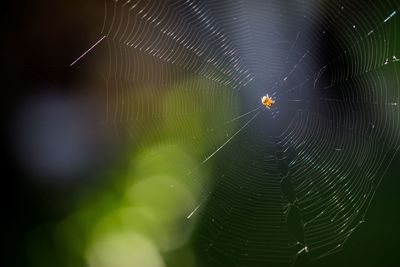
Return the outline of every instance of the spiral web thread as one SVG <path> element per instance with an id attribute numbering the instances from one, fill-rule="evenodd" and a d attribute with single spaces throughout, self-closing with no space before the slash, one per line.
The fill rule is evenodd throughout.
<path id="1" fill-rule="evenodd" d="M 304 3 L 296 0 L 288 6 L 280 1 L 210 1 L 189 0 L 167 1 L 114 1 L 106 0 L 104 22 L 100 41 L 107 44 L 109 56 L 109 69 L 104 73 L 106 106 L 105 122 L 123 124 L 129 129 L 131 120 L 139 122 L 146 118 L 156 121 L 171 116 L 185 126 L 195 114 L 221 114 L 225 123 L 217 125 L 200 125 L 204 133 L 198 136 L 180 134 L 177 128 L 177 139 L 206 140 L 214 149 L 200 157 L 201 166 L 221 155 L 223 168 L 218 171 L 214 187 L 188 217 L 196 216 L 201 210 L 203 218 L 198 236 L 198 242 L 209 264 L 219 266 L 248 266 L 269 262 L 285 265 L 292 263 L 301 255 L 306 254 L 315 259 L 340 251 L 350 236 L 365 219 L 366 212 L 386 170 L 399 148 L 399 60 L 400 56 L 398 3 L 387 1 L 333 1 Z M 258 104 L 242 112 L 237 106 L 243 91 L 252 90 L 252 84 L 258 82 L 268 84 L 259 92 L 271 94 L 279 103 L 266 115 L 278 119 L 284 105 L 295 111 L 284 131 L 268 138 L 254 130 L 254 126 L 262 122 L 264 113 Z M 175 81 L 184 81 L 173 96 L 178 104 L 166 110 L 157 96 Z M 333 35 L 340 46 L 330 46 L 321 53 L 321 44 L 329 42 Z M 206 96 L 207 101 L 179 102 L 187 96 L 195 98 L 200 95 Z M 264 17 L 276 27 L 268 28 L 258 16 Z M 221 98 L 227 96 L 229 101 L 221 105 Z M 146 90 L 146 94 L 135 91 L 134 87 Z M 213 136 L 222 132 L 223 140 Z M 288 31 L 279 33 L 279 25 Z M 226 127 L 234 122 L 238 124 L 232 128 Z M 144 129 L 136 135 L 147 135 Z M 238 173 L 241 179 L 230 179 Z M 236 116 L 232 117 L 230 110 L 235 111 Z"/>

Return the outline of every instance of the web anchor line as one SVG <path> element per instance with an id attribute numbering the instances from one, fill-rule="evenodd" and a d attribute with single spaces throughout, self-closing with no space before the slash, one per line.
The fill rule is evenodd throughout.
<path id="1" fill-rule="evenodd" d="M 70 67 L 74 66 L 77 63 L 85 56 L 91 51 L 104 40 L 107 36 L 105 35 L 100 39 L 93 45 L 80 56 L 74 61 L 70 64 Z"/>

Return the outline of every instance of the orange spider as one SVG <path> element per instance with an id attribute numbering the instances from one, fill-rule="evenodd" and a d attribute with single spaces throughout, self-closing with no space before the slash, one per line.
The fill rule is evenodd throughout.
<path id="1" fill-rule="evenodd" d="M 275 102 L 268 94 L 267 95 L 262 97 L 261 100 L 262 104 L 269 109 L 270 109 L 270 108 Z"/>

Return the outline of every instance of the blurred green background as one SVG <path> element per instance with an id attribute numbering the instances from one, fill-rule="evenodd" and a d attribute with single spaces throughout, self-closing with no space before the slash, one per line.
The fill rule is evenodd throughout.
<path id="1" fill-rule="evenodd" d="M 68 64 L 97 38 L 103 15 L 103 1 L 44 1 L 12 4 L 6 7 L 2 25 L 7 25 L 7 40 L 3 55 L 7 68 L 5 72 L 6 100 L 4 105 L 7 124 L 11 130 L 6 132 L 7 136 L 5 165 L 4 204 L 6 208 L 5 224 L 2 229 L 6 266 L 70 267 L 77 266 L 107 267 L 111 266 L 170 267 L 180 266 L 191 267 L 209 266 L 209 262 L 203 259 L 201 238 L 209 234 L 198 227 L 203 209 L 207 209 L 207 199 L 215 184 L 214 177 L 220 172 L 214 167 L 229 168 L 229 164 L 219 157 L 209 164 L 202 164 L 205 155 L 209 155 L 229 137 L 223 132 L 204 138 L 212 128 L 223 125 L 225 131 L 236 129 L 240 122 L 224 125 L 227 120 L 240 114 L 240 103 L 232 103 L 230 91 L 194 76 L 187 76 L 183 79 L 174 79 L 171 73 L 170 83 L 155 93 L 151 91 L 151 85 L 135 85 L 140 93 L 134 96 L 160 116 L 144 117 L 121 123 L 106 123 L 104 113 L 104 96 L 96 90 L 95 85 L 104 86 L 103 68 L 108 64 L 114 64 L 92 56 L 89 64 L 70 69 Z M 61 99 L 74 99 L 64 104 L 67 119 L 77 115 L 69 109 L 83 108 L 82 130 L 93 143 L 88 157 L 96 158 L 94 163 L 90 161 L 75 174 L 50 182 L 45 179 L 56 177 L 48 168 L 40 169 L 50 172 L 42 175 L 21 164 L 21 156 L 12 143 L 21 139 L 15 132 L 24 131 L 25 136 L 33 136 L 30 127 L 19 129 L 17 121 L 31 111 L 22 107 L 45 103 L 50 98 L 49 105 L 44 105 L 46 110 Z M 396 155 L 387 172 L 367 214 L 366 221 L 352 235 L 341 252 L 314 262 L 302 261 L 295 266 L 399 266 L 400 217 L 398 204 L 400 197 L 400 156 Z M 106 45 L 96 51 L 103 56 L 108 53 Z M 196 94 L 184 90 L 189 87 L 199 88 Z M 45 123 L 33 115 L 32 122 Z M 49 117 L 49 124 L 61 117 Z M 193 112 L 207 106 L 211 107 L 201 112 Z M 69 128 L 78 127 L 74 121 Z M 211 92 L 216 100 L 209 100 Z M 71 153 L 79 153 L 79 147 Z M 180 117 L 183 109 L 187 114 Z M 69 181 L 70 176 L 78 180 Z M 106 116 L 115 114 L 109 111 Z"/>

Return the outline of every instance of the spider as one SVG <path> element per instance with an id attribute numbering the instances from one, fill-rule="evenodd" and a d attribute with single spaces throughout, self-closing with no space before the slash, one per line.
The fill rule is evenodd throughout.
<path id="1" fill-rule="evenodd" d="M 272 98 L 272 96 L 271 98 L 268 94 L 264 96 L 261 99 L 262 104 L 267 108 L 270 109 L 270 108 L 275 102 Z"/>

